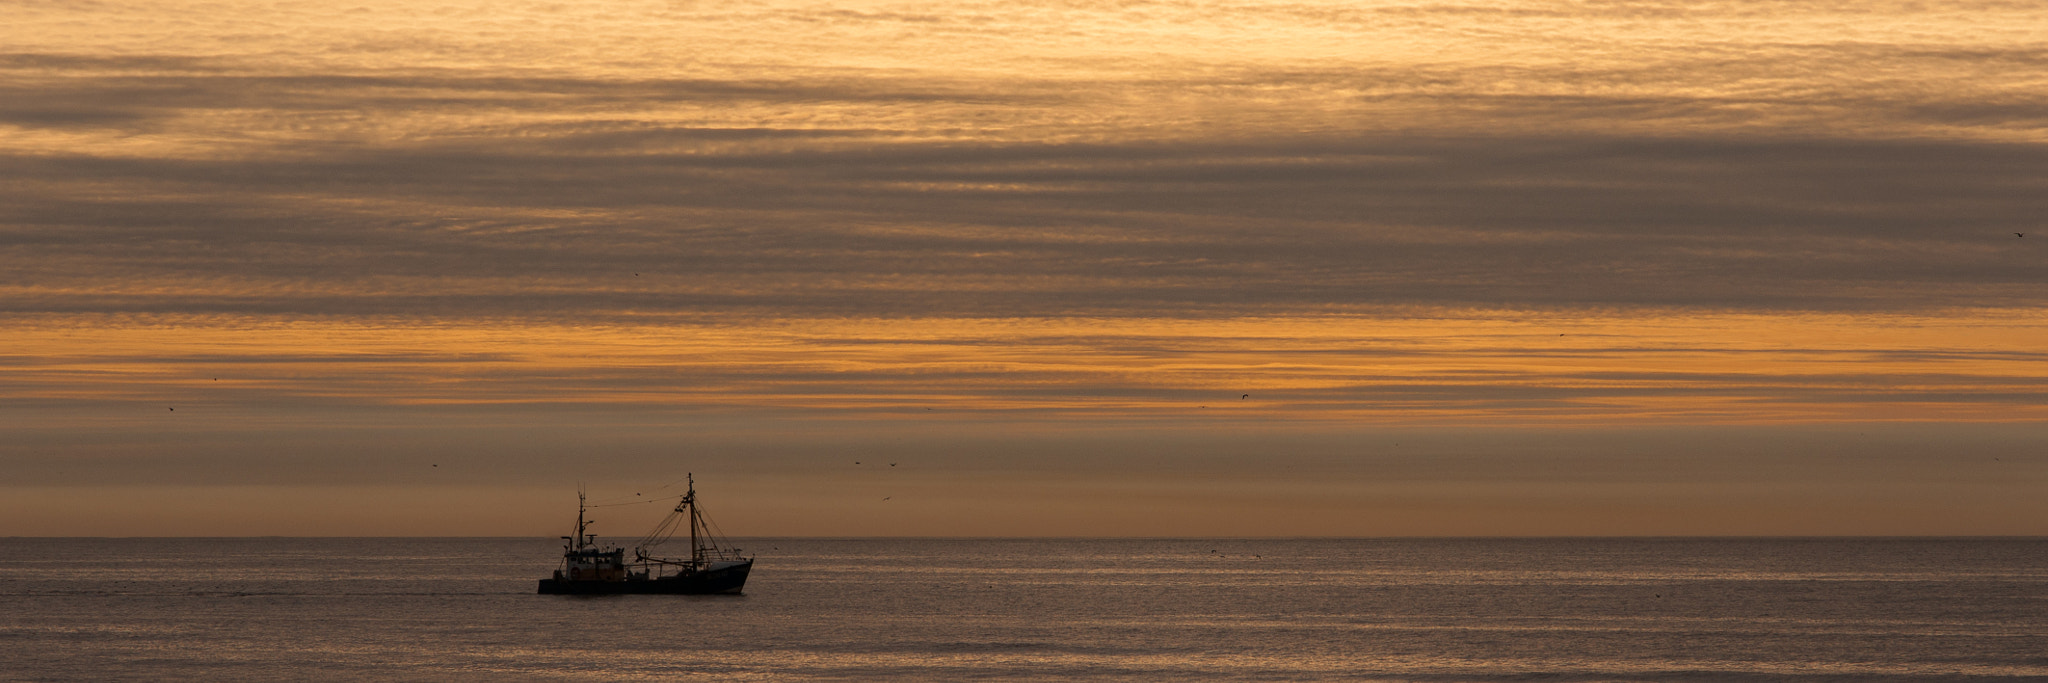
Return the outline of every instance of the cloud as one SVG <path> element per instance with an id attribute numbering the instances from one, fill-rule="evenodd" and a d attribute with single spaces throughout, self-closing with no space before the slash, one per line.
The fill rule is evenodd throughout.
<path id="1" fill-rule="evenodd" d="M 2012 235 L 2038 226 L 2038 188 L 2048 182 L 2048 146 L 1972 142 L 1690 138 L 1288 138 L 1169 144 L 1004 144 L 897 141 L 846 144 L 840 136 L 669 129 L 644 131 L 340 148 L 258 159 L 137 159 L 48 154 L 0 157 L 0 173 L 19 178 L 0 209 L 0 257 L 11 264 L 11 312 L 72 311 L 533 315 L 691 314 L 736 308 L 809 314 L 1140 315 L 1166 309 L 1205 315 L 1298 313 L 1373 306 L 1641 306 L 1784 310 L 1883 310 L 2042 305 L 2040 249 Z M 701 152 L 643 149 L 709 139 L 741 148 Z"/>
<path id="2" fill-rule="evenodd" d="M 20 355 L 0 384 L 0 409 L 103 412 L 180 406 L 180 415 L 432 405 L 594 407 L 673 412 L 802 415 L 824 420 L 1075 424 L 1118 420 L 1255 425 L 1466 423 L 1654 424 L 1895 419 L 1940 419 L 1988 422 L 2043 419 L 2048 387 L 2031 344 L 2041 326 L 2029 318 L 1870 316 L 1625 316 L 1610 318 L 1497 312 L 1432 320 L 1409 317 L 1238 320 L 1000 319 L 665 321 L 637 326 L 469 322 L 371 324 L 369 319 L 249 324 L 247 315 L 207 323 L 98 319 L 92 325 L 94 345 L 76 345 L 78 316 L 16 326 L 12 336 Z"/>
<path id="3" fill-rule="evenodd" d="M 986 516 L 990 500 L 1014 500 L 1015 517 L 923 533 L 1042 532 L 1046 492 L 1125 506 L 1077 512 L 1071 533 L 1219 533 L 1213 523 L 1167 528 L 1143 520 L 1222 515 L 1263 533 L 2033 533 L 2042 431 L 2048 140 L 2038 2 L 1579 3 L 1093 2 L 869 3 L 857 8 L 717 2 L 272 2 L 260 12 L 195 12 L 182 4 L 33 0 L 11 4 L 0 78 L 0 409 L 21 515 L 36 533 L 101 533 L 119 526 L 42 524 L 66 499 L 141 500 L 165 533 L 219 533 L 163 485 L 232 496 L 249 533 L 388 532 L 347 518 L 285 524 L 262 510 L 277 500 L 435 490 L 434 471 L 499 494 L 520 487 L 714 465 L 770 508 L 742 518 L 844 519 L 842 453 L 886 453 L 933 466 L 922 490 L 954 496 L 931 519 Z M 904 527 L 791 523 L 782 533 L 905 533 Z M 1304 527 L 1299 520 L 1452 519 L 1470 523 Z"/>
<path id="4" fill-rule="evenodd" d="M 1460 5 L 1354 7 L 1044 4 L 1039 17 L 992 5 L 961 9 L 646 8 L 646 27 L 575 8 L 508 7 L 525 25 L 484 32 L 457 18 L 384 31 L 407 7 L 375 19 L 282 6 L 273 32 L 178 34 L 129 50 L 85 37 L 28 41 L 2 56 L 0 182 L 0 315 L 26 320 L 136 316 L 189 320 L 354 319 L 389 324 L 766 324 L 789 319 L 968 319 L 1217 320 L 1341 316 L 1650 312 L 1897 315 L 1954 310 L 2040 310 L 2048 265 L 2035 239 L 2048 165 L 2028 82 L 2040 48 L 1989 25 L 2025 7 L 1985 5 L 1980 16 L 1885 10 L 1893 20 L 1982 27 L 1974 38 L 1875 24 L 1852 39 L 1831 32 L 1842 6 L 1806 7 L 1752 33 L 1714 35 L 1689 22 L 1750 22 L 1747 9 L 1628 3 L 1577 11 L 1493 12 L 1477 26 Z M 1526 389 L 1537 403 L 1642 391 L 1561 370 Z M 842 370 L 745 370 L 765 386 L 805 386 Z M 1175 390 L 1105 383 L 1096 393 L 1150 401 Z M 658 40 L 656 28 L 687 25 L 706 36 L 685 46 Z M 1459 381 L 1442 374 L 1433 400 L 1458 402 Z M 1940 350 L 1923 345 L 1885 351 L 1928 361 Z M 1702 375 L 1677 385 L 1747 386 Z M 48 5 L 37 17 L 88 11 Z M 127 15 L 101 19 L 148 32 Z M 1012 368 L 1002 376 L 1060 381 Z M 1025 344 L 999 335 L 987 350 Z"/>

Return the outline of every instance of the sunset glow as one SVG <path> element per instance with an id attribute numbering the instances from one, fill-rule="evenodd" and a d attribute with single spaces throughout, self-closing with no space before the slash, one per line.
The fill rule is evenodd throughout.
<path id="1" fill-rule="evenodd" d="M 327 322 L 100 324 L 89 328 L 21 327 L 11 332 L 17 361 L 7 392 L 16 409 L 48 405 L 179 405 L 189 411 L 245 405 L 622 404 L 650 408 L 802 412 L 826 420 L 932 419 L 924 411 L 943 407 L 946 419 L 1007 420 L 1212 419 L 1361 423 L 1691 424 L 1917 419 L 2026 423 L 2043 419 L 2048 372 L 2040 345 L 2048 329 L 2038 317 L 1991 313 L 1962 316 L 1683 315 L 1625 319 L 1493 311 L 1429 316 L 1197 320 L 1026 319 L 788 320 L 698 325 L 596 326 L 457 324 L 401 326 Z"/>
<path id="2" fill-rule="evenodd" d="M 65 500 L 129 511 L 207 490 L 214 508 L 164 512 L 147 533 L 202 534 L 295 497 L 383 499 L 379 513 L 284 513 L 246 533 L 390 534 L 420 516 L 459 520 L 421 533 L 540 534 L 553 517 L 453 511 L 502 494 L 511 506 L 560 505 L 580 480 L 615 488 L 692 471 L 728 478 L 740 534 L 1076 535 L 1249 534 L 2047 533 L 2048 435 L 2048 70 L 2041 67 L 2048 7 L 2029 3 L 1437 2 L 378 2 L 18 3 L 0 30 L 0 458 L 0 520 L 0 534 L 111 533 L 111 517 L 50 515 Z M 834 470 L 851 453 L 908 453 L 940 468 L 890 475 Z M 1034 494 L 1088 510 L 1032 527 Z M 1235 519 L 1201 511 L 1221 491 L 1251 512 Z M 899 509 L 870 509 L 888 485 Z"/>

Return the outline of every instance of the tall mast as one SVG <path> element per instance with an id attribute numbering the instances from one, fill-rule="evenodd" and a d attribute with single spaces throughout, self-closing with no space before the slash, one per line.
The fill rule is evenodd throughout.
<path id="1" fill-rule="evenodd" d="M 691 537 L 692 559 L 693 567 L 702 568 L 702 551 L 699 545 L 698 532 L 698 508 L 694 501 L 694 486 L 693 473 L 685 473 L 689 483 L 684 501 L 689 505 L 689 521 Z"/>
<path id="2" fill-rule="evenodd" d="M 583 548 L 585 544 L 585 532 L 587 525 L 585 517 L 586 505 L 586 493 L 579 487 L 578 498 L 579 496 L 579 509 L 576 533 L 575 547 L 579 550 Z"/>

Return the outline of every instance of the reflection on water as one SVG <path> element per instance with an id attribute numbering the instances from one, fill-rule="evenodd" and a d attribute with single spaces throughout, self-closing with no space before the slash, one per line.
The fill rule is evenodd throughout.
<path id="1" fill-rule="evenodd" d="M 0 657 L 17 664 L 9 678 L 268 678 L 309 673 L 335 679 L 528 677 L 607 680 L 701 675 L 712 678 L 1186 677 L 1190 676 L 1490 680 L 1546 674 L 1562 680 L 1897 677 L 1909 680 L 2046 675 L 2048 540 L 757 540 L 760 564 L 746 596 L 538 596 L 532 592 L 553 561 L 553 541 L 492 539 L 0 540 Z"/>

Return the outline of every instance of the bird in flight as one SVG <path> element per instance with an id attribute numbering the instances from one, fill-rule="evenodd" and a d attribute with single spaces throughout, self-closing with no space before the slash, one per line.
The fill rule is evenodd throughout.
<path id="1" fill-rule="evenodd" d="M 2017 237 L 2025 237 L 2024 233 L 2016 232 L 2014 233 Z"/>
<path id="2" fill-rule="evenodd" d="M 889 463 L 889 467 L 894 467 L 898 465 L 896 464 L 898 463 L 893 462 Z"/>
<path id="3" fill-rule="evenodd" d="M 1244 400 L 1249 398 L 1249 394 L 1244 394 L 1241 396 L 1241 400 Z"/>

